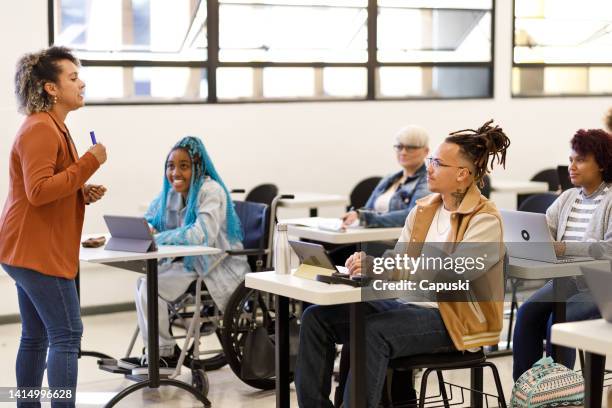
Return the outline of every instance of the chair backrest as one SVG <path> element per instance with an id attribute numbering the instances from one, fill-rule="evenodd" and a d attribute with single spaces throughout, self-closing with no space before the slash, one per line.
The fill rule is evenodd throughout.
<path id="1" fill-rule="evenodd" d="M 549 186 L 548 191 L 558 191 L 560 183 L 559 180 L 557 169 L 544 169 L 535 174 L 531 179 L 531 181 L 547 182 Z"/>
<path id="2" fill-rule="evenodd" d="M 350 194 L 350 205 L 355 208 L 360 208 L 364 207 L 367 201 L 371 194 L 382 178 L 377 176 L 373 176 L 365 179 L 358 182 L 352 190 Z"/>
<path id="3" fill-rule="evenodd" d="M 267 242 L 267 238 L 269 226 L 268 219 L 269 209 L 266 204 L 256 203 L 244 201 L 234 201 L 235 209 L 240 220 L 243 234 L 243 245 L 245 249 L 264 249 Z"/>
<path id="4" fill-rule="evenodd" d="M 278 194 L 278 187 L 274 184 L 267 183 L 269 184 L 262 184 L 255 187 L 251 190 L 249 192 L 245 198 L 245 201 L 265 204 L 269 206 L 271 205 L 272 201 Z"/>
<path id="5" fill-rule="evenodd" d="M 491 190 L 492 190 L 490 177 L 486 174 L 483 179 L 484 183 L 483 187 L 480 189 L 483 196 L 487 198 L 490 198 Z"/>
<path id="6" fill-rule="evenodd" d="M 554 201 L 558 198 L 558 194 L 548 193 L 540 193 L 531 195 L 524 200 L 523 200 L 518 209 L 519 211 L 523 211 L 537 213 L 546 213 L 546 211 Z"/>

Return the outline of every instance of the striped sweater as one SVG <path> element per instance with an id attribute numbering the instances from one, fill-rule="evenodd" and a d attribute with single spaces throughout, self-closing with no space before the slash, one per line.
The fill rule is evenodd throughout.
<path id="1" fill-rule="evenodd" d="M 565 254 L 575 256 L 589 256 L 589 243 L 596 242 L 603 244 L 606 251 L 612 254 L 612 183 L 603 183 L 595 192 L 588 196 L 584 195 L 581 189 L 575 188 L 565 191 L 548 209 L 546 215 L 549 228 L 553 239 L 566 242 Z"/>

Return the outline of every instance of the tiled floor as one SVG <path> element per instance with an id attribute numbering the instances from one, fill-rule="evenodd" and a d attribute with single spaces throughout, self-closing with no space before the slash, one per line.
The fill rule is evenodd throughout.
<path id="1" fill-rule="evenodd" d="M 122 356 L 135 326 L 135 312 L 126 312 L 106 315 L 83 317 L 84 325 L 83 349 L 100 351 L 113 356 Z M 219 370 L 209 373 L 210 389 L 209 397 L 214 407 L 247 408 L 275 407 L 274 391 L 261 391 L 251 388 L 240 381 L 227 366 Z M 101 407 L 116 393 L 132 383 L 121 376 L 101 371 L 97 367 L 96 358 L 84 357 L 79 362 L 79 380 L 77 400 L 77 407 Z M 138 391 L 120 403 L 118 407 L 162 407 L 181 408 L 202 406 L 190 395 L 179 389 L 164 387 L 158 390 L 144 390 Z M 14 386 L 15 382 L 13 365 L 19 341 L 19 324 L 0 325 L 0 386 Z M 509 398 L 512 385 L 511 374 L 511 356 L 493 358 L 500 372 L 506 397 Z M 469 373 L 465 370 L 448 373 L 445 378 L 450 382 L 465 385 L 469 384 Z M 485 370 L 485 391 L 493 392 L 491 377 Z M 190 382 L 190 373 L 182 373 L 182 379 Z M 297 406 L 295 393 L 292 388 L 292 406 Z M 0 403 L 0 407 L 11 406 L 7 403 Z M 434 388 L 433 380 L 430 388 Z"/>

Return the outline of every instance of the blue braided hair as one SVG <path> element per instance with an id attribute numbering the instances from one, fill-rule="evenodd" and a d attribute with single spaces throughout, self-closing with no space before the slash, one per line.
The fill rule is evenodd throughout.
<path id="1" fill-rule="evenodd" d="M 239 242 L 243 239 L 240 221 L 234 207 L 227 188 L 216 170 L 212 161 L 207 152 L 201 139 L 191 136 L 186 136 L 174 145 L 166 159 L 166 163 L 173 150 L 184 149 L 188 154 L 192 163 L 192 175 L 186 205 L 186 212 L 183 227 L 168 231 L 165 230 L 165 216 L 168 194 L 172 188 L 164 172 L 163 187 L 161 192 L 151 205 L 150 215 L 147 220 L 159 233 L 157 237 L 158 242 L 167 244 L 184 245 L 189 244 L 185 235 L 187 230 L 197 221 L 198 209 L 198 198 L 199 192 L 207 176 L 218 183 L 224 190 L 226 197 L 226 219 L 229 242 Z M 185 260 L 185 267 L 190 260 L 188 256 Z M 206 234 L 205 245 L 208 245 L 208 238 Z"/>

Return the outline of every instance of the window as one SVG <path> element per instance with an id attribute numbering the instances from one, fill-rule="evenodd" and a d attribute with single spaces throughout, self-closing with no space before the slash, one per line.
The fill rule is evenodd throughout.
<path id="1" fill-rule="evenodd" d="M 51 43 L 73 48 L 83 64 L 82 75 L 87 82 L 86 95 L 89 103 L 181 103 L 350 99 L 357 100 L 423 98 L 492 98 L 493 62 L 493 0 L 48 0 L 52 26 L 50 30 Z"/>
<path id="2" fill-rule="evenodd" d="M 492 61 L 492 1 L 482 0 L 466 1 L 378 0 L 377 44 L 378 70 L 378 96 L 392 98 L 405 97 L 454 98 L 492 97 L 493 66 Z"/>
<path id="3" fill-rule="evenodd" d="M 206 1 L 177 0 L 59 0 L 55 2 L 53 44 L 67 46 L 75 50 L 83 65 L 82 76 L 86 82 L 86 96 L 89 101 L 131 101 L 206 100 L 208 94 L 207 69 Z"/>
<path id="4" fill-rule="evenodd" d="M 514 0 L 514 29 L 512 91 L 514 96 L 608 95 L 612 94 L 612 3 L 608 0 L 585 0 L 580 2 L 565 0 Z"/>

